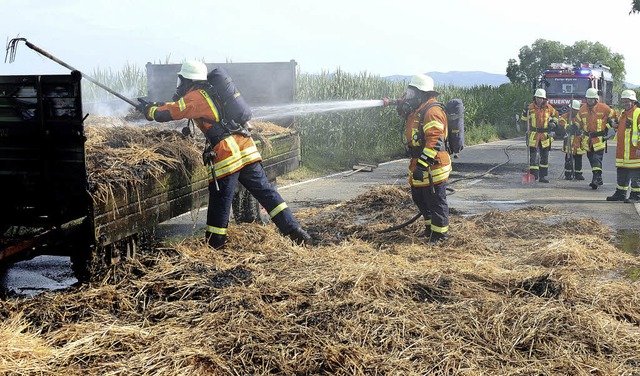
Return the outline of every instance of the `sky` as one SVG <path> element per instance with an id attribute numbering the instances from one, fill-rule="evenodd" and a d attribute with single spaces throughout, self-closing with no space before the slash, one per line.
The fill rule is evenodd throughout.
<path id="1" fill-rule="evenodd" d="M 312 2 L 301 0 L 175 0 L 0 0 L 0 33 L 5 44 L 12 38 L 21 37 L 71 66 L 87 74 L 99 69 L 121 70 L 127 63 L 142 67 L 147 63 L 178 63 L 192 59 L 203 60 L 208 63 L 275 62 L 295 60 L 301 72 L 308 73 L 332 72 L 338 69 L 352 73 L 367 73 L 383 76 L 432 72 L 471 71 L 505 74 L 508 60 L 517 58 L 519 49 L 541 39 L 557 41 L 569 46 L 580 40 L 599 42 L 625 57 L 626 82 L 640 84 L 640 53 L 638 33 L 640 14 L 629 14 L 632 0 L 580 1 L 538 0 L 530 2 L 514 0 L 325 0 Z M 67 69 L 19 43 L 14 63 L 0 61 L 0 74 L 47 74 L 68 73 Z"/>

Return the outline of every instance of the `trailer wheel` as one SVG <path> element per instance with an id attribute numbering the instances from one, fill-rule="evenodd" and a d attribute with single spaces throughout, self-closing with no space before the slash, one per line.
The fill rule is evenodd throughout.
<path id="1" fill-rule="evenodd" d="M 241 186 L 240 186 L 233 199 L 232 206 L 233 213 L 236 223 L 259 223 L 265 225 L 270 221 L 268 213 L 251 194 L 248 190 Z"/>

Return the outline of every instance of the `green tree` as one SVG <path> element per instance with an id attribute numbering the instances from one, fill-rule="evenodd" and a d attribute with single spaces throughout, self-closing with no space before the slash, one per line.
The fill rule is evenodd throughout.
<path id="1" fill-rule="evenodd" d="M 632 0 L 632 9 L 630 13 L 640 13 L 640 0 Z"/>
<path id="2" fill-rule="evenodd" d="M 577 41 L 571 46 L 564 46 L 561 42 L 538 39 L 530 46 L 523 46 L 518 55 L 518 59 L 508 59 L 507 75 L 512 83 L 519 83 L 532 84 L 539 77 L 543 70 L 547 69 L 550 63 L 567 63 L 571 64 L 586 63 L 601 63 L 610 67 L 614 80 L 614 85 L 621 88 L 626 72 L 623 55 L 613 52 L 606 46 L 599 42 Z"/>

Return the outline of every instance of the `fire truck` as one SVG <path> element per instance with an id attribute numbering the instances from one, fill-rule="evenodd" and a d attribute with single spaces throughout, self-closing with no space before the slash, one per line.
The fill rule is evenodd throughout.
<path id="1" fill-rule="evenodd" d="M 612 105 L 613 99 L 613 76 L 609 67 L 601 64 L 597 64 L 583 63 L 576 66 L 564 63 L 552 63 L 549 68 L 543 72 L 535 87 L 546 89 L 548 101 L 561 115 L 569 111 L 571 100 L 575 99 L 585 103 L 585 95 L 588 88 L 597 88 L 601 102 Z"/>

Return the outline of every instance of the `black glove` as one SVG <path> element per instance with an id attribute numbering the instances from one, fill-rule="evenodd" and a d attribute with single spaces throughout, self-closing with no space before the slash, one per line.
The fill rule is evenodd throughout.
<path id="1" fill-rule="evenodd" d="M 553 118 L 548 122 L 549 129 L 551 132 L 555 132 L 555 130 L 557 127 L 557 121 Z"/>
<path id="2" fill-rule="evenodd" d="M 425 167 L 421 166 L 420 161 L 421 161 L 429 166 L 431 166 L 437 163 L 437 161 L 433 158 L 426 156 L 425 154 L 421 154 L 419 158 L 419 160 L 417 166 L 424 168 Z"/>
<path id="3" fill-rule="evenodd" d="M 416 166 L 416 167 L 413 171 L 413 179 L 415 180 L 424 181 L 425 175 L 425 170 L 424 170 L 418 166 Z"/>
<path id="4" fill-rule="evenodd" d="M 578 130 L 578 125 L 574 123 L 574 124 L 569 125 L 566 129 L 568 135 L 575 135 L 577 134 L 579 129 Z"/>
<path id="5" fill-rule="evenodd" d="M 148 116 L 148 111 L 149 109 L 152 105 L 153 104 L 141 98 L 139 98 L 137 99 L 139 103 L 136 107 L 136 109 L 140 112 L 146 117 Z"/>

